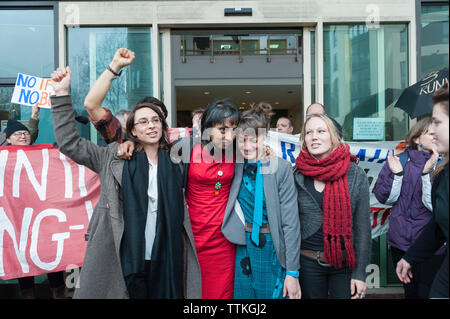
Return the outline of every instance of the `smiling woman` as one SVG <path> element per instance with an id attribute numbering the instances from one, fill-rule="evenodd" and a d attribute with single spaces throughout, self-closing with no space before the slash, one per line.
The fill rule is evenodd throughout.
<path id="1" fill-rule="evenodd" d="M 238 147 L 245 161 L 236 161 L 235 172 L 223 224 L 222 231 L 230 242 L 237 244 L 235 266 L 234 299 L 280 299 L 288 296 L 292 299 L 299 299 L 301 294 L 298 278 L 300 243 L 300 228 L 297 205 L 297 195 L 293 179 L 291 164 L 285 160 L 274 156 L 268 156 L 264 143 L 269 129 L 270 119 L 273 114 L 271 105 L 263 102 L 252 106 L 250 110 L 243 112 L 237 130 Z M 243 216 L 238 217 L 237 211 L 242 211 Z"/>
<path id="2" fill-rule="evenodd" d="M 168 153 L 167 126 L 164 117 L 158 107 L 149 103 L 138 103 L 129 116 L 127 122 L 127 133 L 135 139 L 138 151 L 134 153 L 130 161 L 124 161 L 117 158 L 117 144 L 113 143 L 106 147 L 101 147 L 80 137 L 76 129 L 71 97 L 68 93 L 71 79 L 71 69 L 67 67 L 57 69 L 52 75 L 55 96 L 51 98 L 56 140 L 62 152 L 77 163 L 84 165 L 99 174 L 102 190 L 99 201 L 94 210 L 88 232 L 90 234 L 79 282 L 79 288 L 75 291 L 74 298 L 129 298 L 134 299 L 195 297 L 199 295 L 199 288 L 193 284 L 199 281 L 189 275 L 191 267 L 196 268 L 196 259 L 193 251 L 194 247 L 188 243 L 192 237 L 192 229 L 184 224 L 185 215 L 180 167 L 172 162 Z"/>
<path id="3" fill-rule="evenodd" d="M 443 88 L 436 92 L 433 98 L 434 107 L 432 115 L 433 121 L 430 127 L 430 132 L 434 137 L 434 141 L 438 152 L 444 155 L 445 160 L 435 171 L 431 195 L 433 214 L 428 223 L 415 241 L 403 257 L 397 264 L 396 271 L 398 277 L 404 284 L 409 284 L 414 277 L 412 271 L 412 267 L 430 258 L 435 254 L 436 250 L 444 244 L 446 248 L 446 253 L 438 271 L 433 273 L 435 276 L 430 289 L 429 298 L 445 299 L 449 299 L 449 249 L 447 244 L 449 236 L 449 167 L 448 163 L 449 157 L 449 88 L 446 84 Z"/>
<path id="4" fill-rule="evenodd" d="M 363 169 L 356 165 L 357 159 L 350 153 L 348 144 L 343 143 L 332 120 L 325 115 L 313 114 L 306 121 L 302 130 L 301 151 L 296 161 L 295 180 L 298 192 L 298 203 L 302 238 L 300 256 L 300 262 L 302 266 L 299 279 L 305 299 L 317 299 L 338 298 L 347 299 L 364 298 L 367 285 L 365 281 L 365 270 L 369 262 L 371 246 L 369 211 L 369 190 L 367 177 Z"/>
<path id="5" fill-rule="evenodd" d="M 169 141 L 167 131 L 167 123 L 164 119 L 164 117 L 160 110 L 157 106 L 150 103 L 139 103 L 129 115 L 126 123 L 127 135 L 133 138 L 137 142 L 136 147 L 138 152 L 147 147 L 152 147 L 169 149 Z"/>

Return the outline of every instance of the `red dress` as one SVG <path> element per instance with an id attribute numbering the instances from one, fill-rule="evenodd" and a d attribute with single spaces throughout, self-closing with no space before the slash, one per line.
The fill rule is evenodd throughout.
<path id="1" fill-rule="evenodd" d="M 191 163 L 189 167 L 186 200 L 188 207 L 198 258 L 200 264 L 202 284 L 202 299 L 233 299 L 235 253 L 236 251 L 235 245 L 229 242 L 222 233 L 221 228 L 229 195 L 231 184 L 234 174 L 234 163 L 217 163 L 213 162 L 208 153 L 201 159 L 202 146 L 198 144 L 193 149 L 191 157 Z M 215 185 L 218 181 L 222 187 L 216 192 Z M 209 160 L 203 161 L 207 155 Z"/>

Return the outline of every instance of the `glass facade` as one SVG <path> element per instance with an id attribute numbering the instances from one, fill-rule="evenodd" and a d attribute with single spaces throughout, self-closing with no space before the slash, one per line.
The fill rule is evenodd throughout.
<path id="1" fill-rule="evenodd" d="M 31 107 L 10 103 L 16 77 L 18 73 L 22 73 L 40 77 L 49 77 L 55 67 L 55 39 L 54 12 L 52 8 L 39 8 L 25 7 L 22 9 L 0 8 L 0 42 L 3 50 L 0 50 L 0 79 L 3 83 L 0 87 L 0 120 L 4 121 L 9 119 L 22 120 L 29 120 L 31 113 Z M 54 142 L 53 123 L 49 109 L 42 109 L 39 116 L 40 121 L 39 128 L 39 136 L 35 143 L 50 143 Z"/>
<path id="2" fill-rule="evenodd" d="M 405 112 L 393 106 L 404 88 L 408 87 L 408 28 L 406 24 L 380 25 L 376 28 L 370 28 L 363 24 L 359 25 L 324 25 L 324 103 L 328 114 L 340 123 L 343 127 L 344 139 L 348 141 L 383 141 L 402 140 L 408 130 L 408 118 Z"/>
<path id="3" fill-rule="evenodd" d="M 103 106 L 109 108 L 114 113 L 121 109 L 132 109 L 137 102 L 147 96 L 153 96 L 151 38 L 152 31 L 150 27 L 90 28 L 68 28 L 68 38 L 67 59 L 72 71 L 71 91 L 74 108 L 79 115 L 88 116 L 84 106 L 84 99 L 92 85 L 109 64 L 118 48 L 127 48 L 135 52 L 136 58 L 131 66 L 124 68 L 120 78 L 114 81 L 104 101 Z M 78 124 L 83 137 L 90 138 L 91 128 L 87 125 Z"/>
<path id="4" fill-rule="evenodd" d="M 12 78 L 16 78 L 18 72 L 41 77 L 48 77 L 54 69 L 54 29 L 53 10 L 8 10 L 0 10 L 0 42 L 3 49 L 0 52 L 0 77 L 4 78 L 8 77 Z"/>
<path id="5" fill-rule="evenodd" d="M 420 42 L 421 50 L 421 78 L 429 73 L 449 66 L 449 5 L 438 5 L 422 4 L 421 11 L 421 44 Z"/>

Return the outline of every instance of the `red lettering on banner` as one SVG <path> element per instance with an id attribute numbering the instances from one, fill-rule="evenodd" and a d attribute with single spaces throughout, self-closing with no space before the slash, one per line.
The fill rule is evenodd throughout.
<path id="1" fill-rule="evenodd" d="M 98 201 L 100 193 L 100 185 L 98 175 L 83 166 L 78 165 L 50 145 L 19 146 L 0 147 L 0 279 L 9 279 L 63 270 L 74 265 L 81 266 L 83 261 L 86 245 L 84 237 L 93 209 Z"/>
<path id="2" fill-rule="evenodd" d="M 382 227 L 385 223 L 390 214 L 391 210 L 391 208 L 387 208 L 383 213 L 381 221 L 381 222 Z"/>
<path id="3" fill-rule="evenodd" d="M 378 215 L 380 211 L 386 209 L 384 208 L 374 207 L 370 207 L 370 211 L 371 215 L 373 212 L 372 224 L 371 228 L 374 229 L 377 225 L 377 223 Z"/>

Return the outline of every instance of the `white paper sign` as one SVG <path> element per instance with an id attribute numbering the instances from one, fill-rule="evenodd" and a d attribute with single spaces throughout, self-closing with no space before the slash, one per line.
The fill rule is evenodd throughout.
<path id="1" fill-rule="evenodd" d="M 354 118 L 353 133 L 353 140 L 383 140 L 385 133 L 385 118 Z"/>
<path id="2" fill-rule="evenodd" d="M 37 105 L 42 108 L 50 108 L 50 96 L 54 94 L 53 86 L 52 88 L 51 83 L 51 79 L 38 77 L 19 73 L 17 77 L 16 82 L 11 101 L 13 103 L 24 105 L 31 106 Z"/>

